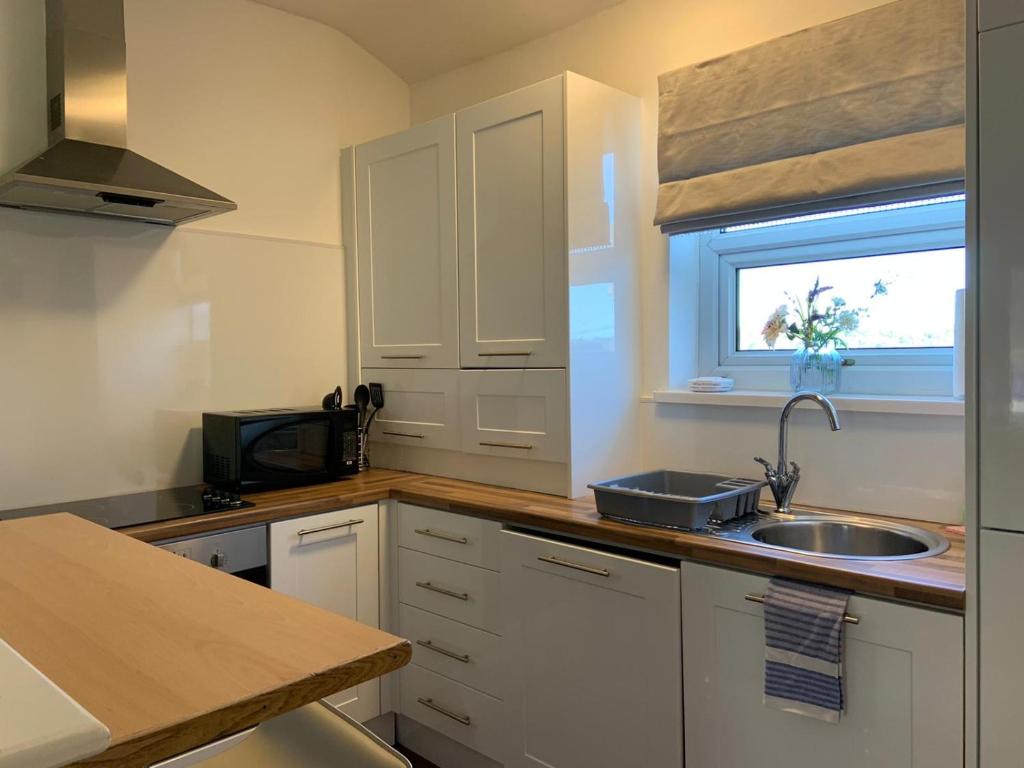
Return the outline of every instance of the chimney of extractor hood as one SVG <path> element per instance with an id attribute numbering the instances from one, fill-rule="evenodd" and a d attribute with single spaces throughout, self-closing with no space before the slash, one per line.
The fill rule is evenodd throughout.
<path id="1" fill-rule="evenodd" d="M 172 226 L 236 210 L 236 204 L 199 184 L 132 151 L 127 148 L 127 62 L 123 0 L 46 0 L 47 99 L 48 150 L 0 177 L 0 206 L 125 219 Z"/>
<path id="2" fill-rule="evenodd" d="M 50 147 L 65 138 L 122 148 L 127 148 L 127 90 L 126 47 L 123 2 L 106 0 L 46 0 L 48 131 Z"/>

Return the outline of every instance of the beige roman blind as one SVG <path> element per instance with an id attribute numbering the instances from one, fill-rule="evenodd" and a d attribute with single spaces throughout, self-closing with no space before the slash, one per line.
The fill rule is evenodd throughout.
<path id="1" fill-rule="evenodd" d="M 685 232 L 813 212 L 962 191 L 965 172 L 964 15 L 963 0 L 901 0 L 659 76 L 659 189 L 655 222 L 666 232 Z"/>

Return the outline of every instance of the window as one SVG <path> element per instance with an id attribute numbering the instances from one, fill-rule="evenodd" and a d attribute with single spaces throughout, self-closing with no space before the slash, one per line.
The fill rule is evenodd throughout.
<path id="1" fill-rule="evenodd" d="M 701 375 L 721 375 L 735 378 L 737 390 L 787 390 L 789 358 L 802 341 L 780 334 L 772 345 L 761 335 L 767 320 L 776 309 L 785 307 L 790 322 L 815 283 L 826 289 L 816 303 L 820 311 L 830 306 L 847 313 L 844 320 L 850 327 L 845 333 L 843 392 L 888 395 L 951 395 L 956 293 L 965 282 L 964 199 L 962 194 L 929 200 L 876 206 L 850 211 L 803 216 L 779 222 L 740 226 L 673 238 L 673 303 L 683 300 L 687 292 L 675 284 L 699 271 L 697 298 L 697 366 Z M 673 306 L 673 318 L 686 315 Z"/>

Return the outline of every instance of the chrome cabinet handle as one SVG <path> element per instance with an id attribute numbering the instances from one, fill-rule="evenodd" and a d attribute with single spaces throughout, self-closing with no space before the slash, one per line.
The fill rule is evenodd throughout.
<path id="1" fill-rule="evenodd" d="M 381 359 L 398 360 L 403 360 L 407 359 L 411 360 L 416 359 L 421 359 L 425 356 L 422 354 L 384 354 L 380 356 Z"/>
<path id="2" fill-rule="evenodd" d="M 747 601 L 762 604 L 766 601 L 764 595 L 752 594 L 746 594 L 744 598 Z M 860 618 L 849 614 L 844 614 L 843 618 L 843 622 L 848 624 L 855 625 L 860 624 Z"/>
<path id="3" fill-rule="evenodd" d="M 561 559 L 554 556 L 540 556 L 536 559 L 543 562 L 557 565 L 588 573 L 604 577 L 610 577 L 610 572 L 606 569 L 593 567 Z"/>
<path id="4" fill-rule="evenodd" d="M 415 582 L 416 586 L 441 594 L 468 602 L 469 594 L 464 592 L 457 592 L 433 585 L 431 582 L 422 582 L 419 581 Z"/>
<path id="5" fill-rule="evenodd" d="M 463 725 L 467 726 L 471 725 L 471 720 L 469 716 L 464 715 L 460 715 L 445 708 L 435 703 L 432 698 L 426 698 L 418 697 L 417 702 Z"/>
<path id="6" fill-rule="evenodd" d="M 309 529 L 300 529 L 297 534 L 300 538 L 304 536 L 328 531 L 341 528 L 358 525 L 364 523 L 364 519 L 353 519 L 345 522 Z"/>
<path id="7" fill-rule="evenodd" d="M 484 357 L 495 357 L 528 356 L 533 353 L 530 351 L 496 351 L 498 352 L 481 353 L 477 353 L 477 356 Z"/>
<path id="8" fill-rule="evenodd" d="M 482 441 L 478 442 L 480 446 L 503 448 L 507 448 L 523 450 L 531 450 L 535 447 L 531 444 L 522 444 L 501 442 Z"/>
<path id="9" fill-rule="evenodd" d="M 459 654 L 434 644 L 431 640 L 416 640 L 417 645 L 428 649 L 463 663 L 469 663 L 471 659 L 469 655 L 465 654 Z"/>
<path id="10" fill-rule="evenodd" d="M 425 435 L 418 433 L 407 433 L 403 432 L 391 431 L 382 430 L 381 435 L 391 436 L 406 437 L 410 438 L 423 439 Z"/>
<path id="11" fill-rule="evenodd" d="M 469 542 L 468 538 L 456 536 L 426 528 L 421 529 L 414 529 L 415 533 L 429 537 L 435 538 L 450 542 L 467 545 Z"/>

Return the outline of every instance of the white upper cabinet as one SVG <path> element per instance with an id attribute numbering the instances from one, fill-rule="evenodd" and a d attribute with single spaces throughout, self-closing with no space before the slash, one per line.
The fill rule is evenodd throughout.
<path id="1" fill-rule="evenodd" d="M 355 148 L 356 216 L 362 365 L 380 367 L 459 368 L 455 202 L 454 117 L 447 116 Z"/>
<path id="2" fill-rule="evenodd" d="M 873 768 L 963 768 L 963 619 L 958 616 L 855 596 L 850 598 L 848 610 L 860 623 L 844 625 L 844 692 L 846 708 L 838 725 L 766 707 L 763 698 L 764 628 L 762 607 L 745 596 L 763 594 L 769 583 L 767 578 L 686 562 L 682 564 L 682 632 L 686 765 L 702 768 Z"/>
<path id="3" fill-rule="evenodd" d="M 378 506 L 374 504 L 276 522 L 269 525 L 270 588 L 373 627 L 379 627 L 379 599 Z M 325 701 L 363 723 L 380 714 L 380 682 L 375 679 L 329 697 Z"/>
<path id="4" fill-rule="evenodd" d="M 568 314 L 564 156 L 563 76 L 559 76 L 456 113 L 460 337 L 462 367 L 566 367 Z"/>

